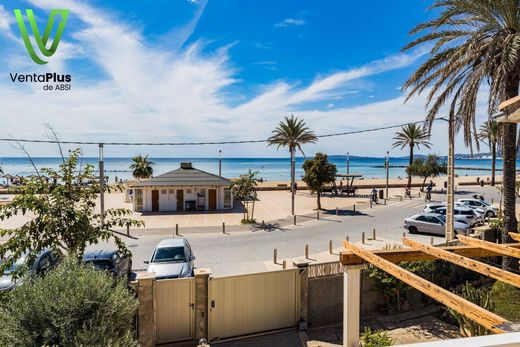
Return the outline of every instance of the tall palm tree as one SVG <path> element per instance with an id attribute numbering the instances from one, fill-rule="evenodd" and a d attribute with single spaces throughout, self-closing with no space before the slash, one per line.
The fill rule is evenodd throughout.
<path id="1" fill-rule="evenodd" d="M 305 158 L 305 155 L 301 147 L 303 144 L 310 143 L 314 143 L 317 141 L 317 137 L 314 132 L 309 130 L 304 121 L 299 119 L 291 114 L 291 117 L 285 117 L 273 131 L 271 137 L 267 140 L 269 146 L 276 145 L 278 150 L 281 147 L 288 147 L 291 159 L 291 212 L 293 216 L 294 214 L 295 177 L 295 150 L 298 149 Z"/>
<path id="2" fill-rule="evenodd" d="M 478 135 L 478 138 L 483 142 L 487 143 L 490 149 L 492 156 L 492 164 L 491 181 L 491 185 L 494 186 L 495 184 L 496 159 L 497 153 L 497 149 L 500 149 L 501 145 L 502 126 L 498 122 L 490 120 L 481 125 Z"/>
<path id="3" fill-rule="evenodd" d="M 520 79 L 520 5 L 518 0 L 436 0 L 431 8 L 435 11 L 435 18 L 418 26 L 410 32 L 419 36 L 402 49 L 407 50 L 424 44 L 430 51 L 430 56 L 412 75 L 402 88 L 409 91 L 408 98 L 427 91 L 428 120 L 432 122 L 446 102 L 449 117 L 456 129 L 462 128 L 466 145 L 471 146 L 477 131 L 475 123 L 476 103 L 481 84 L 489 84 L 488 111 L 490 115 L 496 113 L 499 103 L 518 95 Z M 515 206 L 516 136 L 517 124 L 507 123 L 503 125 L 503 158 L 504 218 L 502 237 L 503 242 L 512 242 L 508 232 L 517 229 L 517 222 Z M 504 256 L 502 266 L 506 269 L 515 268 L 519 262 Z"/>
<path id="4" fill-rule="evenodd" d="M 396 136 L 392 139 L 396 141 L 393 144 L 393 148 L 401 146 L 401 150 L 408 146 L 410 150 L 409 162 L 409 166 L 411 166 L 413 162 L 414 152 L 414 148 L 420 149 L 421 144 L 428 149 L 431 147 L 431 143 L 428 141 L 430 137 L 428 131 L 424 127 L 419 125 L 415 123 L 411 123 L 406 125 L 402 127 L 401 131 L 396 132 Z M 408 185 L 411 185 L 412 176 L 410 174 L 408 177 Z"/>
<path id="5" fill-rule="evenodd" d="M 129 168 L 133 170 L 132 174 L 134 178 L 136 178 L 139 180 L 143 178 L 150 178 L 153 174 L 153 168 L 152 166 L 156 164 L 149 160 L 147 155 L 145 156 L 139 155 L 132 158 L 132 163 Z"/>

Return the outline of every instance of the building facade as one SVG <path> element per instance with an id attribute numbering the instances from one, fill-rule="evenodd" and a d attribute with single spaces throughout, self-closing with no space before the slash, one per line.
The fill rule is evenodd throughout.
<path id="1" fill-rule="evenodd" d="M 229 179 L 194 168 L 191 163 L 181 163 L 180 168 L 147 180 L 131 184 L 131 188 L 133 193 L 133 207 L 134 211 L 148 212 L 160 212 L 203 211 L 233 209 L 233 196 L 230 188 L 231 182 Z"/>

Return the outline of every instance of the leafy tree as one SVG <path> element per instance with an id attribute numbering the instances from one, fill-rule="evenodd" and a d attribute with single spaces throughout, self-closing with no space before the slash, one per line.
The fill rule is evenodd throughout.
<path id="1" fill-rule="evenodd" d="M 475 120 L 479 90 L 485 84 L 489 85 L 488 108 L 488 115 L 496 113 L 500 103 L 518 95 L 520 80 L 520 6 L 517 0 L 436 0 L 431 8 L 435 18 L 421 24 L 411 31 L 412 35 L 420 34 L 403 49 L 409 50 L 422 45 L 430 49 L 430 56 L 411 76 L 404 85 L 404 89 L 409 91 L 408 98 L 423 92 L 427 92 L 428 119 L 431 123 L 440 112 L 445 112 L 442 106 L 447 103 L 447 112 L 452 124 L 463 129 L 466 145 L 471 146 L 476 132 Z M 504 226 L 502 233 L 502 242 L 512 242 L 508 232 L 517 228 L 515 185 L 516 176 L 517 136 L 517 123 L 503 123 L 503 147 Z M 504 269 L 518 268 L 518 260 L 510 257 L 503 257 L 502 265 Z"/>
<path id="2" fill-rule="evenodd" d="M 109 273 L 80 265 L 77 259 L 66 259 L 63 263 L 42 277 L 31 277 L 18 288 L 6 295 L 0 303 L 0 346 L 60 346 L 64 347 L 87 346 L 138 346 L 133 337 L 132 325 L 138 302 L 129 291 L 124 279 L 115 279 Z"/>
<path id="3" fill-rule="evenodd" d="M 428 178 L 433 178 L 447 173 L 447 168 L 446 163 L 440 163 L 437 155 L 430 154 L 425 161 L 421 158 L 417 158 L 413 161 L 412 165 L 407 168 L 407 174 L 411 176 L 417 176 L 423 178 L 423 182 L 421 190 L 424 190 L 425 183 Z"/>
<path id="4" fill-rule="evenodd" d="M 281 147 L 288 147 L 291 159 L 291 214 L 294 215 L 295 182 L 295 167 L 294 163 L 295 155 L 295 150 L 298 149 L 305 158 L 305 155 L 301 147 L 303 144 L 310 143 L 314 143 L 317 141 L 317 137 L 306 125 L 304 121 L 299 119 L 291 114 L 291 117 L 285 117 L 284 121 L 280 122 L 278 126 L 272 131 L 273 135 L 267 140 L 269 146 L 276 145 L 278 150 Z"/>
<path id="5" fill-rule="evenodd" d="M 31 218 L 28 222 L 19 227 L 11 229 L 0 229 L 0 237 L 9 239 L 0 245 L 0 258 L 4 258 L 9 255 L 8 259 L 0 265 L 0 273 L 26 252 L 29 262 L 33 261 L 38 253 L 47 248 L 53 249 L 59 254 L 66 253 L 80 259 L 87 245 L 113 238 L 122 253 L 128 252 L 122 240 L 111 231 L 115 227 L 133 226 L 137 227 L 144 226 L 144 222 L 130 219 L 131 211 L 127 209 L 107 209 L 103 215 L 95 210 L 98 195 L 101 190 L 108 192 L 115 190 L 122 190 L 121 186 L 100 185 L 94 174 L 94 169 L 92 165 L 80 166 L 80 150 L 76 149 L 61 163 L 58 170 L 45 168 L 40 170 L 34 167 L 38 174 L 29 179 L 24 179 L 23 185 L 18 188 L 17 193 L 11 202 L 0 206 L 0 220 L 6 220 L 17 215 L 25 215 Z"/>
<path id="6" fill-rule="evenodd" d="M 481 125 L 478 135 L 479 140 L 483 142 L 487 142 L 491 152 L 492 156 L 492 166 L 491 185 L 494 186 L 495 184 L 496 161 L 497 153 L 497 149 L 500 149 L 501 145 L 502 130 L 502 126 L 496 121 L 489 120 Z"/>
<path id="7" fill-rule="evenodd" d="M 316 153 L 315 157 L 312 159 L 305 160 L 303 167 L 305 173 L 302 180 L 307 184 L 312 193 L 316 193 L 317 197 L 317 209 L 321 211 L 321 202 L 320 198 L 324 185 L 334 182 L 335 180 L 337 170 L 335 165 L 329 162 L 326 154 L 320 153 Z"/>
<path id="8" fill-rule="evenodd" d="M 132 158 L 132 164 L 130 165 L 130 169 L 133 170 L 132 174 L 134 178 L 139 179 L 137 180 L 150 178 L 153 174 L 153 168 L 152 166 L 156 164 L 149 160 L 147 155 L 145 156 L 139 155 Z"/>
<path id="9" fill-rule="evenodd" d="M 250 170 L 245 174 L 241 175 L 238 179 L 233 182 L 231 186 L 231 190 L 234 196 L 243 203 L 244 207 L 244 216 L 242 222 L 245 223 L 254 223 L 254 210 L 255 202 L 257 198 L 257 193 L 256 188 L 259 180 L 257 176 L 258 172 L 253 172 Z M 251 216 L 250 213 L 248 206 L 247 207 L 248 202 L 252 202 Z"/>
<path id="10" fill-rule="evenodd" d="M 401 150 L 408 146 L 410 150 L 409 162 L 409 166 L 411 166 L 413 162 L 414 154 L 414 148 L 420 149 L 421 145 L 429 149 L 432 144 L 428 141 L 430 137 L 427 129 L 415 123 L 412 123 L 402 127 L 401 131 L 396 133 L 394 138 L 393 148 L 397 147 L 401 147 Z M 411 185 L 412 176 L 408 174 L 408 185 Z"/>

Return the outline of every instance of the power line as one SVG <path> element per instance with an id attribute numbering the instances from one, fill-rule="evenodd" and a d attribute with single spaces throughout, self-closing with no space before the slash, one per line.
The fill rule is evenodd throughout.
<path id="1" fill-rule="evenodd" d="M 38 143 L 55 144 L 95 145 L 103 144 L 109 146 L 190 146 L 213 145 L 238 144 L 260 143 L 267 142 L 267 139 L 249 140 L 225 141 L 199 142 L 119 142 L 87 141 L 70 141 L 52 140 L 32 139 L 0 138 L 0 142 Z M 381 127 L 335 133 L 317 135 L 318 138 L 335 137 L 385 130 L 402 127 L 411 124 L 420 124 L 429 122 L 427 119 L 422 121 L 411 122 Z M 445 118 L 441 117 L 433 120 L 446 120 Z"/>

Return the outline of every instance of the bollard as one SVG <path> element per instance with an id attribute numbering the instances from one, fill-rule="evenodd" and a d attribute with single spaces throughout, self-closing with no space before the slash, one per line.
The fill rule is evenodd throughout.
<path id="1" fill-rule="evenodd" d="M 491 205 L 495 204 L 494 203 L 494 199 L 492 197 L 491 199 Z"/>
<path id="2" fill-rule="evenodd" d="M 418 195 L 419 199 L 421 196 L 421 192 L 419 190 Z"/>
<path id="3" fill-rule="evenodd" d="M 273 256 L 273 260 L 274 264 L 277 264 L 277 249 L 274 249 Z"/>
<path id="4" fill-rule="evenodd" d="M 372 200 L 370 200 L 370 208 L 372 208 Z"/>
<path id="5" fill-rule="evenodd" d="M 373 228 L 373 234 L 372 239 L 375 240 L 376 240 L 376 228 Z"/>
<path id="6" fill-rule="evenodd" d="M 362 232 L 362 244 L 365 244 L 365 232 Z"/>
<path id="7" fill-rule="evenodd" d="M 431 237 L 430 244 L 433 245 L 434 245 L 434 239 L 435 238 Z"/>
<path id="8" fill-rule="evenodd" d="M 305 259 L 309 259 L 309 246 L 307 245 L 305 245 Z"/>
<path id="9" fill-rule="evenodd" d="M 387 200 L 385 197 L 384 201 L 384 205 L 387 205 Z"/>
<path id="10" fill-rule="evenodd" d="M 403 196 L 401 194 L 400 198 L 400 202 L 404 201 L 403 200 Z"/>
<path id="11" fill-rule="evenodd" d="M 353 212 L 356 212 L 356 206 L 357 205 L 353 204 Z"/>
<path id="12" fill-rule="evenodd" d="M 346 241 L 349 242 L 349 236 L 346 236 Z"/>
<path id="13" fill-rule="evenodd" d="M 333 241 L 331 240 L 329 240 L 329 253 L 332 254 L 333 254 Z"/>
<path id="14" fill-rule="evenodd" d="M 222 225 L 222 232 L 225 233 L 225 222 L 223 222 Z"/>
<path id="15" fill-rule="evenodd" d="M 339 214 L 339 211 L 337 206 L 336 208 L 336 216 L 340 215 Z"/>
<path id="16" fill-rule="evenodd" d="M 296 215 L 294 215 L 293 218 L 293 224 L 296 225 Z"/>
<path id="17" fill-rule="evenodd" d="M 127 229 L 127 236 L 130 236 L 130 225 L 128 224 L 126 225 Z"/>
<path id="18" fill-rule="evenodd" d="M 320 219 L 319 210 L 317 212 L 317 220 L 319 220 Z"/>
<path id="19" fill-rule="evenodd" d="M 286 266 L 287 264 L 285 259 L 282 264 L 284 270 L 285 268 L 286 270 Z"/>
<path id="20" fill-rule="evenodd" d="M 403 236 L 403 238 L 406 237 L 406 232 L 403 232 L 402 238 Z"/>
<path id="21" fill-rule="evenodd" d="M 178 224 L 176 224 L 176 228 L 175 235 L 177 235 L 178 237 L 179 233 L 179 228 Z"/>

